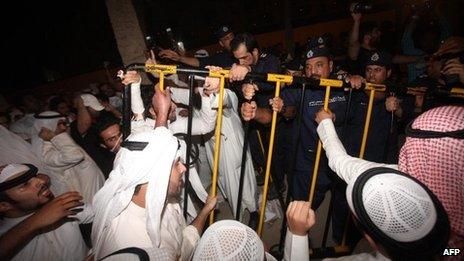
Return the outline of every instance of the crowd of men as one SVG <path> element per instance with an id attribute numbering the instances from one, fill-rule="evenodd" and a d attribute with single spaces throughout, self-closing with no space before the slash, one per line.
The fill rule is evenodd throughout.
<path id="1" fill-rule="evenodd" d="M 214 134 L 218 117 L 220 84 L 218 78 L 195 79 L 194 93 L 189 92 L 188 79 L 181 74 L 168 75 L 162 90 L 156 73 L 147 75 L 152 84 L 142 84 L 143 73 L 135 71 L 119 71 L 120 82 L 103 83 L 70 96 L 54 95 L 41 100 L 34 94 L 19 95 L 10 106 L 2 106 L 0 133 L 0 260 L 266 260 L 309 260 L 308 230 L 317 222 L 314 212 L 322 203 L 327 192 L 331 191 L 333 241 L 340 245 L 348 230 L 347 241 L 352 250 L 361 237 L 368 241 L 374 252 L 339 257 L 348 260 L 433 260 L 442 256 L 444 248 L 464 249 L 464 101 L 462 94 L 464 83 L 464 39 L 436 26 L 417 37 L 415 20 L 403 32 L 403 53 L 393 53 L 380 46 L 382 31 L 374 24 L 361 22 L 362 14 L 352 12 L 353 27 L 348 38 L 347 55 L 334 57 L 328 37 L 318 36 L 309 39 L 305 52 L 285 61 L 262 50 L 251 33 L 236 34 L 228 25 L 219 26 L 215 34 L 222 51 L 210 56 L 200 51 L 193 57 L 168 49 L 150 55 L 145 64 L 156 64 L 161 59 L 212 71 L 229 68 L 230 76 L 224 90 L 218 173 L 218 196 L 210 196 L 216 138 Z M 288 228 L 282 257 L 272 256 L 257 234 L 258 210 L 271 121 L 274 113 L 278 114 L 271 172 L 273 176 L 268 198 L 284 210 Z M 335 79 L 343 81 L 343 88 L 332 88 L 329 99 L 328 110 L 324 110 L 325 88 L 317 85 L 288 84 L 283 86 L 279 97 L 274 97 L 275 84 L 258 79 L 250 80 L 249 75 L 267 73 L 289 74 L 314 80 Z M 240 221 L 220 220 L 207 227 L 207 219 L 220 200 L 226 200 L 233 214 Z M 130 136 L 123 138 L 122 89 L 130 85 Z M 367 110 L 372 111 L 364 153 L 360 154 Z M 373 98 L 365 88 L 366 83 L 385 85 L 386 91 L 377 91 Z M 319 162 L 318 172 L 313 174 L 319 140 L 324 152 Z M 314 198 L 308 203 L 312 175 L 317 175 Z M 356 227 L 346 230 L 347 213 L 352 213 Z M 266 220 L 280 215 L 268 206 Z M 243 194 L 239 199 L 240 177 L 243 172 Z M 397 70 L 399 64 L 406 64 L 404 72 Z M 244 225 L 246 210 L 250 220 Z M 249 146 L 243 150 L 245 138 Z M 188 131 L 191 118 L 191 137 Z M 183 175 L 188 170 L 188 181 Z"/>

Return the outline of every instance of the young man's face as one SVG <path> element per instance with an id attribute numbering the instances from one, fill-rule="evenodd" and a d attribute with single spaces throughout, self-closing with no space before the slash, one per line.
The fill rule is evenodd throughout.
<path id="1" fill-rule="evenodd" d="M 181 196 L 180 195 L 181 191 L 184 185 L 183 178 L 183 174 L 185 173 L 186 169 L 185 165 L 181 162 L 180 158 L 177 158 L 174 162 L 171 171 L 170 179 L 168 187 L 168 196 L 173 197 Z"/>
<path id="2" fill-rule="evenodd" d="M 52 200 L 54 197 L 53 193 L 50 190 L 50 179 L 47 175 L 43 174 L 38 174 L 37 176 L 30 179 L 26 182 L 15 187 L 9 189 L 4 192 L 8 197 L 15 202 L 1 202 L 3 210 L 5 208 L 5 204 L 9 204 L 9 210 L 14 209 L 21 211 L 25 213 L 29 213 L 38 209 L 45 204 Z M 24 173 L 21 173 L 9 178 L 12 179 Z"/>
<path id="3" fill-rule="evenodd" d="M 121 136 L 122 136 L 119 124 L 113 124 L 101 132 L 100 131 L 100 136 L 102 139 L 106 148 L 116 153 L 117 152 L 119 151 L 122 140 Z"/>
<path id="4" fill-rule="evenodd" d="M 237 60 L 239 60 L 240 65 L 250 66 L 256 63 L 258 58 L 258 53 L 257 49 L 255 49 L 251 52 L 248 51 L 246 46 L 244 45 L 246 44 L 241 43 L 237 49 L 237 50 L 233 52 L 234 56 Z"/>
<path id="5" fill-rule="evenodd" d="M 328 57 L 317 57 L 309 59 L 306 60 L 305 73 L 307 77 L 323 78 L 327 78 L 329 77 L 332 70 L 333 63 L 329 59 Z"/>
<path id="6" fill-rule="evenodd" d="M 231 49 L 231 48 L 230 44 L 234 37 L 234 32 L 233 34 L 232 32 L 228 34 L 221 38 L 220 38 L 219 42 L 220 44 L 225 50 L 230 51 Z"/>
<path id="7" fill-rule="evenodd" d="M 391 70 L 387 70 L 387 68 L 383 66 L 375 65 L 367 65 L 365 69 L 365 77 L 367 81 L 368 82 L 376 84 L 383 84 L 388 77 L 390 76 Z"/>
<path id="8" fill-rule="evenodd" d="M 57 123 L 57 125 L 55 131 L 55 135 L 57 135 L 67 131 L 68 129 L 68 121 L 67 123 L 66 119 L 60 119 Z"/>

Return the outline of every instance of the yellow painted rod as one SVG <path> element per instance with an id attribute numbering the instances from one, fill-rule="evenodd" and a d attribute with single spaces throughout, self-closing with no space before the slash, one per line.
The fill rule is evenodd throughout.
<path id="1" fill-rule="evenodd" d="M 312 206 L 316 185 L 317 179 L 320 160 L 322 148 L 322 144 L 320 140 L 319 139 L 317 147 L 316 154 L 315 164 L 312 177 L 311 184 L 309 192 L 309 200 L 310 206 Z M 326 86 L 325 96 L 324 101 L 323 107 L 325 111 L 328 111 L 328 107 L 330 94 L 330 86 Z"/>
<path id="2" fill-rule="evenodd" d="M 160 90 L 164 92 L 165 89 L 164 84 L 164 76 L 165 76 L 163 72 L 159 72 L 159 82 Z"/>
<path id="3" fill-rule="evenodd" d="M 258 139 L 261 149 L 263 156 L 264 158 L 265 154 L 265 151 L 263 141 L 259 130 L 256 130 L 258 138 Z M 270 175 L 270 181 L 273 182 L 272 175 Z"/>
<path id="4" fill-rule="evenodd" d="M 278 111 L 273 111 L 272 117 L 270 137 L 269 144 L 269 148 L 267 152 L 268 154 L 267 156 L 266 167 L 264 185 L 263 195 L 260 209 L 259 222 L 257 230 L 258 235 L 262 235 L 266 207 L 269 181 L 271 164 L 272 160 L 274 141 L 275 131 Z M 276 81 L 275 97 L 279 97 L 280 93 L 281 81 Z"/>
<path id="5" fill-rule="evenodd" d="M 217 193 L 217 182 L 220 152 L 221 136 L 222 123 L 223 109 L 224 86 L 225 82 L 224 77 L 220 77 L 220 86 L 218 106 L 217 120 L 216 124 L 215 135 L 215 141 L 214 160 L 212 178 L 211 189 L 210 194 L 213 198 Z M 209 224 L 214 223 L 214 211 L 211 211 L 209 218 Z"/>
<path id="6" fill-rule="evenodd" d="M 359 158 L 363 159 L 364 157 L 365 150 L 368 134 L 371 119 L 372 109 L 375 93 L 375 89 L 371 89 L 370 91 L 369 98 L 367 113 L 365 122 L 363 134 L 360 151 L 359 154 Z"/>

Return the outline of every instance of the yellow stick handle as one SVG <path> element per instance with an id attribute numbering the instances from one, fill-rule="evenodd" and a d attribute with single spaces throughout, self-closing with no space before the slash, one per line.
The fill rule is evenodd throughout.
<path id="1" fill-rule="evenodd" d="M 159 75 L 159 82 L 160 90 L 164 92 L 165 89 L 164 84 L 164 76 L 165 76 L 163 72 L 160 72 Z"/>
<path id="2" fill-rule="evenodd" d="M 270 172 L 271 165 L 273 152 L 274 141 L 275 131 L 278 111 L 273 111 L 271 126 L 270 138 L 266 166 L 264 185 L 263 195 L 260 210 L 259 222 L 257 230 L 258 235 L 262 235 L 263 226 L 264 222 L 268 191 Z M 280 93 L 281 81 L 276 81 L 275 97 L 279 97 Z"/>
<path id="3" fill-rule="evenodd" d="M 367 113 L 365 122 L 362 140 L 359 156 L 359 158 L 363 159 L 365 151 L 366 144 L 367 140 L 370 123 L 372 111 L 373 102 L 374 100 L 375 90 L 373 89 L 370 90 L 369 99 Z"/>
<path id="4" fill-rule="evenodd" d="M 219 161 L 220 152 L 221 136 L 222 123 L 223 109 L 224 86 L 225 81 L 223 76 L 220 79 L 220 86 L 218 106 L 218 110 L 216 126 L 215 133 L 215 141 L 214 160 L 212 177 L 211 190 L 210 194 L 213 198 L 217 193 L 217 181 Z M 214 223 L 214 210 L 210 212 L 209 220 L 209 224 Z"/>
<path id="5" fill-rule="evenodd" d="M 262 151 L 263 157 L 265 156 L 265 151 L 263 141 L 259 130 L 256 130 L 258 138 L 259 143 Z M 270 177 L 270 181 L 273 182 L 272 175 Z"/>
<path id="6" fill-rule="evenodd" d="M 319 166 L 322 148 L 322 144 L 320 140 L 318 142 L 316 154 L 315 164 L 312 177 L 311 184 L 309 192 L 309 201 L 311 207 L 312 203 L 316 186 L 317 179 Z M 328 107 L 330 94 L 330 86 L 327 86 L 326 88 L 324 102 L 323 107 L 325 111 L 328 111 Z"/>

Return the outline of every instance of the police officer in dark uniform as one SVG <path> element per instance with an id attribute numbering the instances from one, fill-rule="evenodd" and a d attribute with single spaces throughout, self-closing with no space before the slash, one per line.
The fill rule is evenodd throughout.
<path id="1" fill-rule="evenodd" d="M 249 33 L 244 33 L 235 36 L 231 43 L 231 50 L 235 58 L 238 60 L 239 64 L 234 64 L 230 71 L 230 80 L 241 82 L 236 91 L 238 97 L 242 97 L 240 87 L 245 88 L 252 88 L 259 91 L 255 97 L 256 103 L 263 107 L 268 105 L 268 100 L 273 97 L 275 85 L 272 83 L 261 81 L 250 83 L 243 83 L 242 81 L 248 73 L 279 73 L 281 68 L 279 59 L 271 54 L 261 53 L 257 42 L 253 35 Z M 252 124 L 249 135 L 250 150 L 255 164 L 260 171 L 263 172 L 266 160 L 260 145 L 256 130 L 260 131 L 261 137 L 265 147 L 267 147 L 267 143 L 269 131 L 268 126 L 256 124 Z M 282 173 L 285 166 L 283 165 L 273 164 L 273 170 L 274 176 L 278 179 L 284 175 Z M 270 199 L 276 198 L 278 195 L 271 185 Z M 278 147 L 280 143 L 283 139 L 278 139 L 275 146 Z M 259 178 L 263 177 L 262 175 L 258 177 L 258 183 L 261 183 Z M 276 132 L 280 132 L 278 126 Z M 283 182 L 279 182 L 276 184 L 283 184 Z M 245 97 L 246 99 L 251 97 Z"/>
<path id="2" fill-rule="evenodd" d="M 218 66 L 224 68 L 229 68 L 233 64 L 237 62 L 233 56 L 231 52 L 230 44 L 234 37 L 234 33 L 229 26 L 225 25 L 221 25 L 216 29 L 214 33 L 218 40 L 219 45 L 224 49 L 211 56 L 202 58 L 189 57 L 181 55 L 174 51 L 170 50 L 165 50 L 161 51 L 159 55 L 163 58 L 165 58 L 188 65 L 194 67 L 198 67 L 203 68 L 209 65 Z"/>
<path id="3" fill-rule="evenodd" d="M 385 84 L 388 89 L 384 92 L 376 92 L 375 94 L 369 131 L 366 145 L 364 158 L 369 161 L 388 163 L 393 163 L 397 162 L 398 152 L 398 121 L 402 119 L 405 115 L 405 111 L 401 103 L 401 97 L 394 95 L 396 89 L 394 85 L 388 81 L 391 71 L 391 57 L 388 53 L 381 51 L 372 51 L 367 57 L 367 61 L 364 62 L 365 71 L 365 81 L 377 84 Z M 360 90 L 354 92 L 350 112 L 350 117 L 348 121 L 348 128 L 350 135 L 347 135 L 346 144 L 347 150 L 350 155 L 357 157 L 359 156 L 361 142 L 367 110 L 369 97 L 367 92 Z M 350 80 L 352 84 L 359 86 L 364 79 L 359 76 L 353 76 Z"/>
<path id="4" fill-rule="evenodd" d="M 256 40 L 250 33 L 244 33 L 236 36 L 231 43 L 231 50 L 235 58 L 238 60 L 239 64 L 232 66 L 230 73 L 232 81 L 239 81 L 243 80 L 247 73 L 260 73 L 264 74 L 269 73 L 280 73 L 280 62 L 278 58 L 271 54 L 261 53 Z M 258 105 L 263 106 L 267 106 L 269 97 L 272 97 L 275 86 L 273 83 L 265 82 L 254 82 L 254 88 L 259 91 L 256 97 Z M 251 84 L 245 83 L 242 88 Z"/>
<path id="5" fill-rule="evenodd" d="M 301 138 L 299 143 L 293 146 L 297 146 L 296 163 L 293 174 L 293 180 L 290 185 L 293 200 L 308 200 L 309 194 L 309 187 L 315 162 L 316 150 L 318 141 L 317 128 L 317 123 L 313 120 L 316 112 L 320 110 L 323 106 L 325 92 L 325 88 L 313 88 L 313 86 L 306 90 L 304 98 L 304 106 L 302 112 L 302 124 L 300 127 Z M 316 46 L 306 50 L 305 73 L 306 77 L 323 78 L 331 78 L 333 63 L 328 48 L 321 46 Z M 332 182 L 336 182 L 335 177 L 330 171 L 326 158 L 322 157 L 319 167 L 317 183 L 312 208 L 317 209 L 323 200 L 326 192 L 330 189 Z M 334 230 L 334 237 L 336 241 L 341 241 L 346 215 L 348 211 L 343 189 L 335 189 L 333 194 L 334 210 L 333 222 Z M 343 90 L 337 90 L 334 88 L 331 92 L 329 103 L 329 107 L 337 117 L 335 123 L 337 131 L 341 134 L 346 106 L 346 98 Z M 270 120 L 272 112 L 269 108 L 258 108 L 257 103 L 243 103 L 241 108 L 242 116 L 246 119 L 250 119 L 263 120 L 262 123 Z M 285 106 L 300 106 L 301 92 L 299 89 L 289 89 L 282 89 L 281 98 Z M 249 95 L 251 87 L 244 89 L 245 96 Z M 294 128 L 295 135 L 292 136 L 296 139 L 298 129 Z"/>

